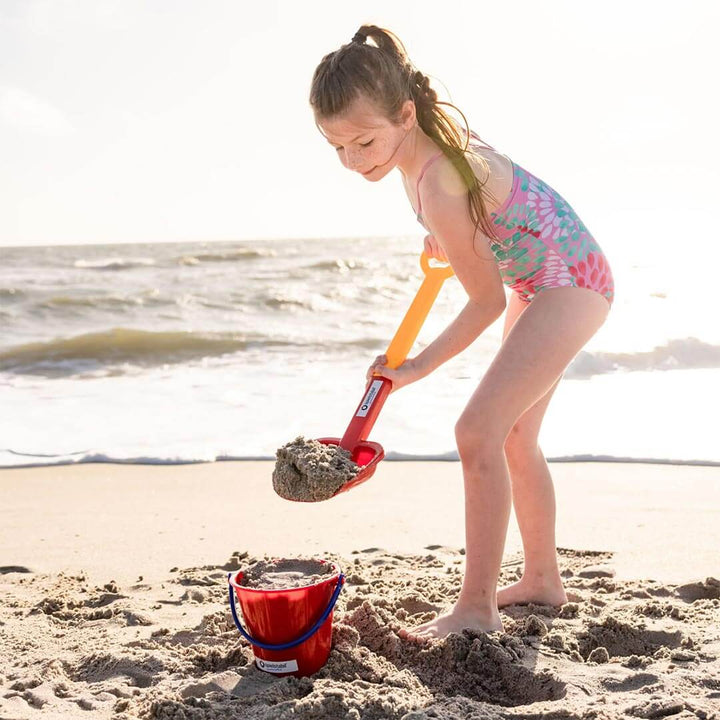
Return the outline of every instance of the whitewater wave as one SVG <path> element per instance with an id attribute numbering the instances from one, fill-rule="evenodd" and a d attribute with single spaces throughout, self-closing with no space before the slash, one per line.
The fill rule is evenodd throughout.
<path id="1" fill-rule="evenodd" d="M 367 263 L 354 259 L 347 260 L 340 258 L 331 260 L 321 261 L 303 267 L 306 269 L 319 270 L 327 270 L 338 271 L 342 273 L 348 272 L 349 270 L 367 267 Z"/>
<path id="2" fill-rule="evenodd" d="M 36 307 L 45 309 L 66 308 L 85 308 L 116 311 L 134 307 L 149 305 L 151 306 L 172 305 L 178 304 L 175 299 L 159 297 L 158 291 L 147 291 L 137 295 L 131 296 L 104 295 L 96 296 L 70 296 L 64 295 L 54 296 L 37 303 Z"/>
<path id="3" fill-rule="evenodd" d="M 196 253 L 188 255 L 183 255 L 174 259 L 176 263 L 184 265 L 196 265 L 200 263 L 219 262 L 234 262 L 240 260 L 268 257 L 277 257 L 277 252 L 272 249 L 263 249 L 243 248 L 241 249 L 229 250 L 224 252 Z"/>
<path id="4" fill-rule="evenodd" d="M 665 345 L 656 346 L 653 350 L 629 353 L 611 352 L 591 352 L 581 351 L 564 374 L 565 379 L 586 379 L 594 375 L 625 371 L 638 371 L 715 368 L 720 367 L 720 346 L 710 344 L 693 337 L 682 339 L 671 339 Z"/>
<path id="5" fill-rule="evenodd" d="M 82 269 L 87 269 L 105 271 L 123 270 L 141 267 L 150 267 L 156 265 L 156 261 L 151 258 L 132 258 L 112 257 L 92 260 L 86 260 L 82 259 L 74 261 L 74 267 Z"/>
<path id="6" fill-rule="evenodd" d="M 134 452 L 87 449 L 78 451 L 52 454 L 18 450 L 7 448 L 0 448 L 0 468 L 10 468 L 52 466 L 75 464 L 100 463 L 148 465 L 172 465 L 206 463 L 230 461 L 275 461 L 275 455 L 259 454 L 236 454 L 218 453 L 208 449 L 170 447 L 172 448 L 158 448 L 156 452 L 149 452 L 138 449 Z M 698 466 L 720 467 L 720 462 L 712 460 L 695 460 L 664 458 L 649 458 L 603 455 L 581 454 L 546 458 L 548 463 L 611 463 Z M 423 454 L 388 451 L 383 462 L 460 462 L 457 451 Z"/>
<path id="7" fill-rule="evenodd" d="M 311 295 L 306 293 L 293 295 L 293 294 L 281 292 L 273 292 L 268 296 L 259 296 L 257 302 L 261 303 L 265 306 L 274 310 L 300 309 L 312 311 L 342 311 L 342 304 L 335 300 L 329 297 L 329 293 L 315 293 Z"/>

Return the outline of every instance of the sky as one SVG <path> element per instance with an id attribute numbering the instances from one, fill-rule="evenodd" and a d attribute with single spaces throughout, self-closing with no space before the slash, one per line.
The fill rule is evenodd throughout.
<path id="1" fill-rule="evenodd" d="M 0 0 L 0 246 L 102 243 L 238 240 L 261 238 L 420 235 L 397 170 L 376 184 L 344 169 L 315 126 L 307 97 L 313 71 L 324 55 L 350 40 L 362 22 L 389 28 L 401 38 L 414 64 L 430 77 L 441 98 L 457 104 L 479 136 L 563 194 L 607 252 L 632 258 L 647 253 L 716 253 L 719 246 L 716 215 L 720 155 L 717 81 L 720 2 L 619 0 L 590 3 L 556 0 L 503 3 L 364 0 L 360 3 L 265 0 L 261 3 L 220 0 Z"/>

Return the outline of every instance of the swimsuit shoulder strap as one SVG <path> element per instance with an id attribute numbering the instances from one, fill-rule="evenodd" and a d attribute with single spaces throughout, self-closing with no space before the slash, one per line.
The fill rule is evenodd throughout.
<path id="1" fill-rule="evenodd" d="M 419 184 L 427 169 L 437 158 L 441 157 L 444 153 L 441 151 L 426 161 L 419 174 L 416 184 L 416 196 L 418 205 L 416 214 L 421 217 L 421 199 L 419 193 Z M 486 147 L 496 152 L 496 149 L 480 138 L 474 130 L 470 129 L 470 137 L 474 140 L 480 141 Z M 466 134 L 464 128 L 462 128 L 463 133 Z"/>
<path id="2" fill-rule="evenodd" d="M 496 149 L 480 138 L 474 130 L 470 129 L 470 138 L 477 141 L 481 142 L 486 147 L 492 150 L 497 152 Z M 461 128 L 464 134 L 466 134 L 464 128 Z"/>
<path id="3" fill-rule="evenodd" d="M 418 204 L 417 215 L 421 215 L 421 201 L 419 193 L 419 185 L 421 180 L 430 164 L 443 155 L 444 154 L 441 150 L 440 152 L 433 156 L 425 163 L 420 172 L 416 184 L 416 196 Z"/>

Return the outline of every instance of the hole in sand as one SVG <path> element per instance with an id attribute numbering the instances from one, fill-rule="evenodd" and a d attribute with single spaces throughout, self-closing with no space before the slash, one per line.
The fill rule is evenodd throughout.
<path id="1" fill-rule="evenodd" d="M 595 648 L 602 647 L 606 648 L 610 657 L 621 657 L 634 655 L 643 656 L 653 655 L 660 647 L 673 648 L 678 647 L 682 640 L 682 634 L 678 631 L 654 630 L 645 629 L 621 622 L 611 616 L 601 622 L 588 625 L 586 630 L 578 634 L 579 651 L 585 660 Z"/>

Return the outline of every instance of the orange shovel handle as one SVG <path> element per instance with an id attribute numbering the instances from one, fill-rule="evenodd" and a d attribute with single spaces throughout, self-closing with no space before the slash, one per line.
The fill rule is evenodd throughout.
<path id="1" fill-rule="evenodd" d="M 401 365 L 407 357 L 428 314 L 445 280 L 455 273 L 450 265 L 444 266 L 430 267 L 427 254 L 423 251 L 420 257 L 420 264 L 425 276 L 424 280 L 393 338 L 386 352 L 388 368 L 394 369 Z"/>
<path id="2" fill-rule="evenodd" d="M 405 315 L 386 352 L 388 360 L 387 366 L 394 370 L 404 362 L 445 279 L 455 274 L 450 266 L 430 267 L 427 255 L 423 252 L 420 258 L 420 264 L 425 277 L 414 299 Z M 364 394 L 343 437 L 339 443 L 340 447 L 353 452 L 360 441 L 366 440 L 391 389 L 392 382 L 385 377 L 376 377 L 376 372 L 367 385 Z"/>

